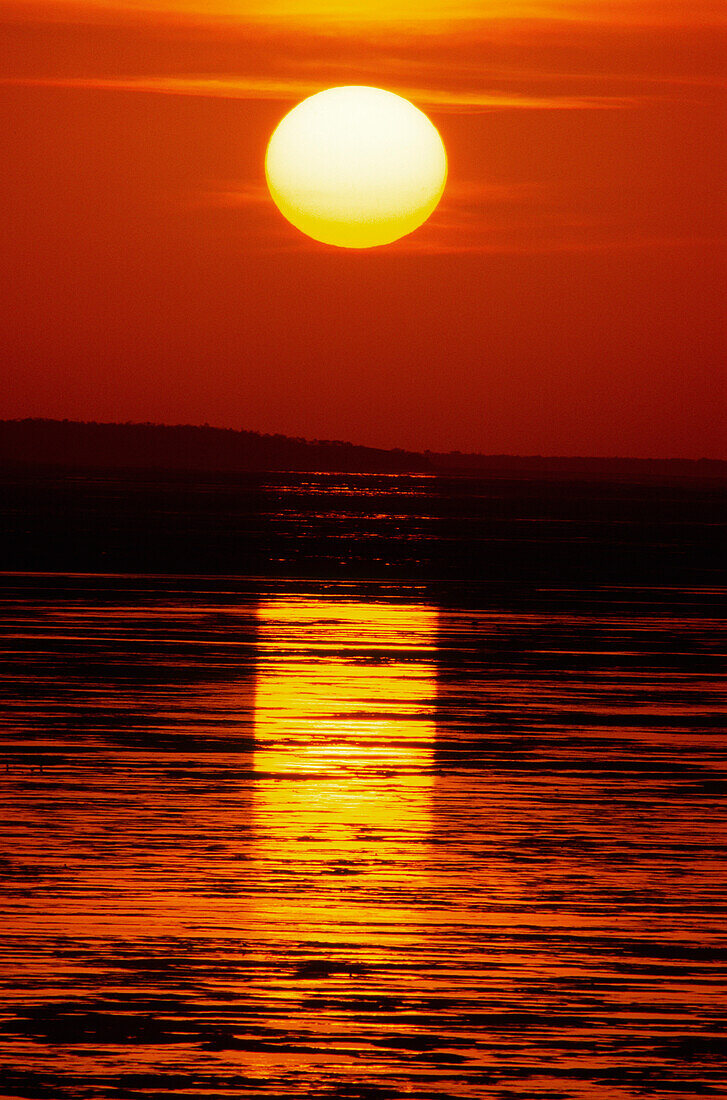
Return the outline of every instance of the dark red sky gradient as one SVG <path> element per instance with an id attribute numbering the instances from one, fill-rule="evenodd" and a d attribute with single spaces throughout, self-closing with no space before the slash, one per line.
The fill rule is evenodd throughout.
<path id="1" fill-rule="evenodd" d="M 118 8 L 98 2 L 41 6 L 11 0 L 0 23 L 0 133 L 3 141 L 0 210 L 6 283 L 0 317 L 4 367 L 0 416 L 202 423 L 390 446 L 494 452 L 726 458 L 727 25 L 716 4 L 671 5 L 665 24 L 658 6 L 634 0 L 609 7 L 585 0 L 528 21 L 498 13 L 497 5 L 441 4 L 448 21 L 415 19 L 403 4 L 379 5 L 391 17 L 342 24 L 334 3 L 263 2 L 194 13 L 192 4 Z M 322 87 L 367 82 L 407 94 L 434 119 L 449 151 L 451 179 L 440 207 L 425 228 L 396 244 L 368 252 L 331 249 L 303 237 L 280 217 L 264 189 L 263 156 L 271 130 L 294 102 Z"/>

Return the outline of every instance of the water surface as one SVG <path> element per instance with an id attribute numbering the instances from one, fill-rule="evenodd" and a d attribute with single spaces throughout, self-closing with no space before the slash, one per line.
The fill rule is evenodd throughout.
<path id="1" fill-rule="evenodd" d="M 207 1097 L 454 1098 L 627 1098 L 725 1096 L 726 827 L 725 770 L 725 589 L 543 588 L 507 592 L 455 584 L 349 583 L 164 576 L 33 576 L 3 577 L 1 836 L 0 1089 L 2 1096 L 65 1098 Z"/>

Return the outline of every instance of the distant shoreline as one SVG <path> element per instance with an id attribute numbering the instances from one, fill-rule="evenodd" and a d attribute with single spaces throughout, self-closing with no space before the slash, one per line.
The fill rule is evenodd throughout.
<path id="1" fill-rule="evenodd" d="M 363 474 L 392 474 L 544 480 L 650 481 L 727 480 L 727 461 L 716 459 L 530 456 L 424 451 L 375 448 L 339 441 L 304 439 L 208 426 L 104 423 L 46 419 L 0 420 L 0 464 L 5 470 L 113 472 L 131 477 L 145 473 L 192 474 L 228 474 L 280 472 Z"/>

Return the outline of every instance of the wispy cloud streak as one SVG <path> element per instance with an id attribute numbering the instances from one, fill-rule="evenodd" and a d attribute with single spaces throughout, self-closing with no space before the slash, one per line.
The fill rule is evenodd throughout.
<path id="1" fill-rule="evenodd" d="M 422 26 L 436 33 L 475 26 L 523 21 L 553 21 L 624 26 L 665 25 L 726 25 L 727 17 L 723 0 L 597 0 L 482 0 L 53 0 L 52 4 L 29 0 L 8 0 L 8 6 L 32 18 L 39 12 L 46 15 L 51 12 L 55 21 L 77 17 L 81 13 L 93 18 L 128 16 L 132 18 L 155 16 L 285 27 L 319 28 L 328 34 L 347 33 L 356 28 L 368 30 L 395 27 L 399 34 L 420 34 Z"/>
<path id="2" fill-rule="evenodd" d="M 0 77 L 0 84 L 7 85 L 118 91 L 231 99 L 253 99 L 290 100 L 313 94 L 328 86 L 327 82 L 258 78 L 179 77 L 87 78 L 30 78 Z M 618 109 L 637 105 L 639 101 L 635 96 L 597 95 L 535 95 L 514 93 L 462 91 L 432 88 L 389 85 L 391 89 L 419 103 L 446 109 L 493 109 L 566 110 Z"/>

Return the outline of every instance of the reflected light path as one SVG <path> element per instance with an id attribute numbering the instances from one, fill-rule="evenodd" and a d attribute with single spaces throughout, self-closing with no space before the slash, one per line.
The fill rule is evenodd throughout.
<path id="1" fill-rule="evenodd" d="M 254 1097 L 258 1100 L 546 1100 L 635 1100 L 725 1095 L 724 1046 L 726 803 L 724 799 L 727 619 L 725 590 L 560 590 L 460 605 L 452 599 L 425 606 L 420 586 L 281 582 L 263 590 L 200 577 L 18 577 L 5 582 L 0 720 L 6 767 L 0 766 L 0 1002 L 0 1097 L 63 1100 Z"/>
<path id="2" fill-rule="evenodd" d="M 436 612 L 427 606 L 296 597 L 265 601 L 258 607 L 258 662 L 255 713 L 254 791 L 252 813 L 252 855 L 274 894 L 253 896 L 265 905 L 266 923 L 294 921 L 302 938 L 320 934 L 320 919 L 344 936 L 349 925 L 368 920 L 401 922 L 402 887 L 410 881 L 427 850 L 431 827 L 431 770 L 434 745 L 435 647 Z M 346 885 L 344 906 L 331 913 Z"/>

